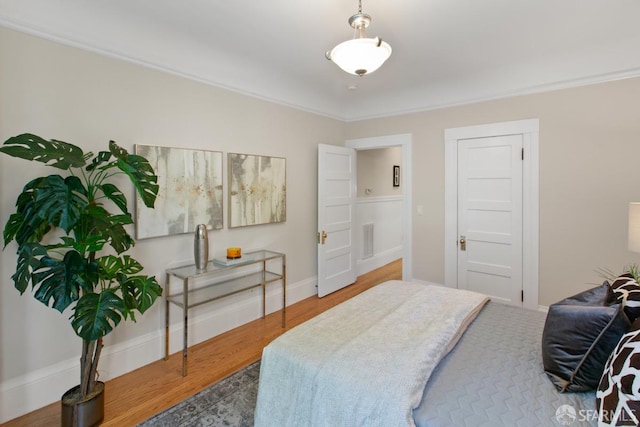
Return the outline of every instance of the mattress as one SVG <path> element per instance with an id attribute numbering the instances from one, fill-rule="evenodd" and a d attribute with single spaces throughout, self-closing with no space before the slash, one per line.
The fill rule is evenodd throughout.
<path id="1" fill-rule="evenodd" d="M 454 426 L 458 427 L 535 426 L 580 426 L 597 425 L 595 410 L 595 392 L 569 393 L 558 393 L 544 372 L 541 353 L 541 340 L 545 319 L 545 313 L 489 302 L 471 325 L 455 347 L 437 366 L 427 384 L 419 407 L 414 410 L 414 419 L 418 427 L 437 427 Z"/>

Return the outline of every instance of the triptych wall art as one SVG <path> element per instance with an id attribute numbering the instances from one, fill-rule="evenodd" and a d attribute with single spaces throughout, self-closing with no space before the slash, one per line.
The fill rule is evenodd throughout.
<path id="1" fill-rule="evenodd" d="M 197 150 L 155 146 L 135 145 L 135 153 L 147 158 L 158 177 L 159 190 L 154 209 L 147 208 L 140 199 L 136 198 L 136 238 L 140 239 L 188 233 L 193 233 L 197 224 L 206 224 L 208 230 L 222 229 L 224 224 L 223 215 L 223 153 L 217 151 Z M 286 158 L 228 153 L 228 224 L 229 228 L 281 222 L 286 221 Z"/>

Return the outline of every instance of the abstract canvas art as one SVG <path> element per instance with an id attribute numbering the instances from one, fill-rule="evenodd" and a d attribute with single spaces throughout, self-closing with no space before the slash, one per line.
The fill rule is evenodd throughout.
<path id="1" fill-rule="evenodd" d="M 136 205 L 136 238 L 140 239 L 193 232 L 198 224 L 205 224 L 209 230 L 223 228 L 223 220 L 222 169 L 223 157 L 222 152 L 153 146 L 135 145 L 135 152 L 148 160 L 158 177 L 159 190 L 154 209 L 147 208 L 138 197 Z"/>
<path id="2" fill-rule="evenodd" d="M 286 221 L 286 158 L 242 154 L 228 153 L 229 175 L 229 227 L 238 227 L 262 224 L 282 222 Z"/>

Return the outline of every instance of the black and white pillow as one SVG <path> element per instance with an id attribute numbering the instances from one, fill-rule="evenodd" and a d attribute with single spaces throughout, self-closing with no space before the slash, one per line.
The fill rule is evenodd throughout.
<path id="1" fill-rule="evenodd" d="M 640 321 L 636 321 L 627 333 L 623 335 L 607 362 L 596 394 L 596 402 L 599 415 L 599 426 L 637 426 L 640 421 Z"/>
<path id="2" fill-rule="evenodd" d="M 616 278 L 611 285 L 611 287 L 618 302 L 622 303 L 625 312 L 631 322 L 640 317 L 640 285 L 635 280 L 631 274 L 625 273 Z"/>

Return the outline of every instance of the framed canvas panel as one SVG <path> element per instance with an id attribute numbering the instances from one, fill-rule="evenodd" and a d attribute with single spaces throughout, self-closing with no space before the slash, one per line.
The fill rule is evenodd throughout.
<path id="1" fill-rule="evenodd" d="M 142 145 L 135 145 L 135 153 L 145 157 L 150 163 L 158 177 L 159 190 L 154 209 L 147 208 L 137 196 L 136 203 L 136 235 L 137 239 L 188 233 L 192 233 L 198 224 L 206 224 L 208 230 L 223 228 L 223 197 L 222 192 L 223 178 L 223 152 Z"/>
<path id="2" fill-rule="evenodd" d="M 229 227 L 238 227 L 262 224 L 286 222 L 286 158 L 230 153 L 228 157 L 229 185 Z"/>

